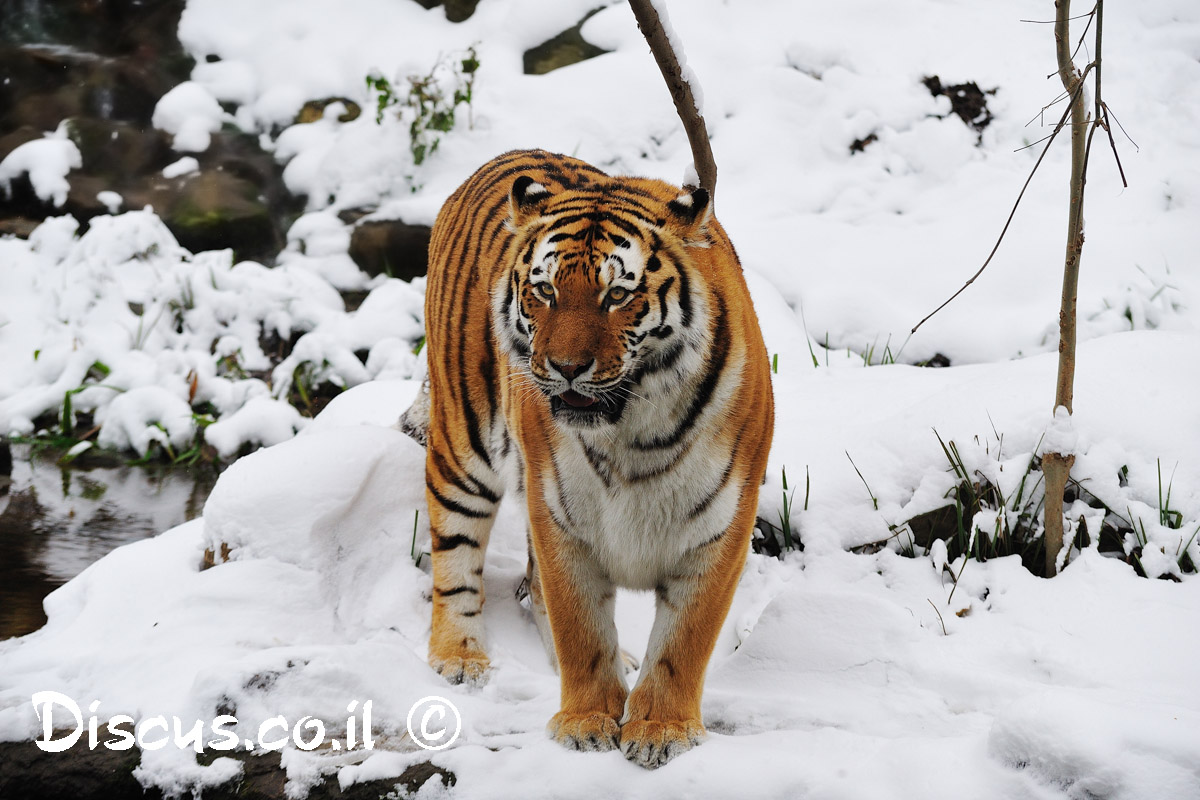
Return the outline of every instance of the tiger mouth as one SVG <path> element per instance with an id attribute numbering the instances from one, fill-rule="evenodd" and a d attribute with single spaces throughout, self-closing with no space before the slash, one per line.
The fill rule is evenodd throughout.
<path id="1" fill-rule="evenodd" d="M 573 408 L 578 409 L 587 408 L 592 406 L 599 402 L 596 398 L 583 395 L 570 390 L 568 390 L 557 396 L 561 401 Z"/>
<path id="2" fill-rule="evenodd" d="M 623 394 L 612 392 L 604 392 L 593 395 L 585 395 L 570 389 L 550 397 L 550 408 L 553 416 L 562 422 L 584 425 L 593 425 L 605 422 L 615 423 L 620 416 L 625 404 Z"/>

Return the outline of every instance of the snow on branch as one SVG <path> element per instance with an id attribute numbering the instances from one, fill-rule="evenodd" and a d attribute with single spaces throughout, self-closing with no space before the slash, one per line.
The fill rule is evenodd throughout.
<path id="1" fill-rule="evenodd" d="M 696 175 L 700 186 L 708 190 L 710 196 L 714 196 L 717 171 L 703 117 L 699 84 L 686 62 L 686 56 L 671 26 L 663 0 L 629 0 L 638 25 L 646 40 L 665 80 L 690 143 Z"/>

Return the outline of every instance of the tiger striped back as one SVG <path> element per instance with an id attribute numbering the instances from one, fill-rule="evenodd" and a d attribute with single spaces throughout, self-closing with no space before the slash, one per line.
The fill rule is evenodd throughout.
<path id="1" fill-rule="evenodd" d="M 744 564 L 773 428 L 773 405 L 766 352 L 734 247 L 711 213 L 708 195 L 649 179 L 613 178 L 577 159 L 534 150 L 504 153 L 471 176 L 445 203 L 432 232 L 426 306 L 429 407 L 426 480 L 432 532 L 434 603 L 429 662 L 450 681 L 483 681 L 488 669 L 483 627 L 483 556 L 496 508 L 506 489 L 524 493 L 530 529 L 530 590 L 535 618 L 562 677 L 562 708 L 550 723 L 551 736 L 576 749 L 621 749 L 635 762 L 654 767 L 701 740 L 700 701 L 704 672 Z M 656 591 L 656 622 L 638 684 L 628 691 L 612 618 L 615 586 Z"/>

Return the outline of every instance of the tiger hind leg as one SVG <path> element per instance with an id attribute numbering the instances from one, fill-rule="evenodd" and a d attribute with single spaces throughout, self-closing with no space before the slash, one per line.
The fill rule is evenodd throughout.
<path id="1" fill-rule="evenodd" d="M 490 662 L 486 652 L 483 617 L 484 591 L 483 577 L 484 555 L 500 497 L 476 480 L 451 482 L 443 478 L 445 463 L 435 466 L 438 450 L 430 443 L 427 472 L 427 498 L 431 527 L 431 555 L 433 570 L 433 608 L 428 663 L 451 684 L 466 683 L 481 686 L 487 679 Z M 464 491 L 464 485 L 474 491 Z"/>

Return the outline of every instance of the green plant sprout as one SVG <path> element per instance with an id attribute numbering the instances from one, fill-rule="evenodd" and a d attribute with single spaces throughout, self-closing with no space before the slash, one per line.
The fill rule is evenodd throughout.
<path id="1" fill-rule="evenodd" d="M 376 124 L 381 124 L 388 110 L 395 107 L 400 118 L 409 121 L 410 151 L 415 165 L 420 166 L 438 148 L 442 134 L 448 133 L 455 127 L 457 110 L 460 105 L 466 105 L 468 129 L 473 129 L 473 112 L 474 84 L 480 63 L 474 44 L 447 66 L 445 58 L 440 58 L 426 75 L 409 75 L 407 92 L 401 94 L 386 77 L 369 74 L 365 80 L 369 91 L 376 95 Z M 448 93 L 442 77 L 448 68 L 453 85 Z"/>

